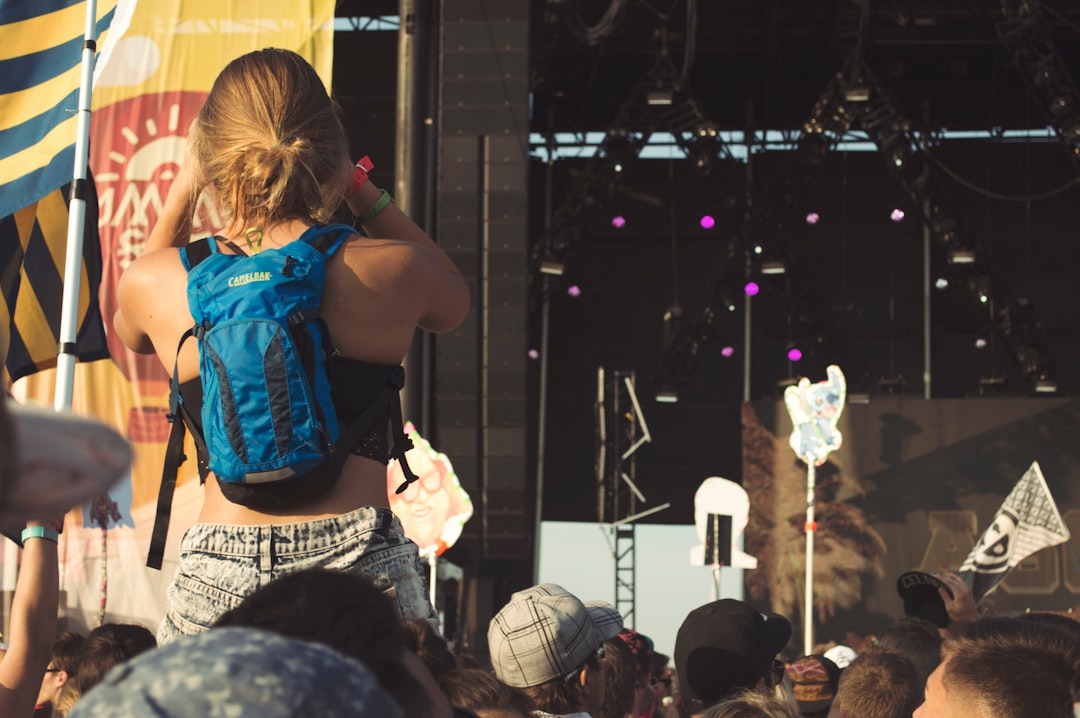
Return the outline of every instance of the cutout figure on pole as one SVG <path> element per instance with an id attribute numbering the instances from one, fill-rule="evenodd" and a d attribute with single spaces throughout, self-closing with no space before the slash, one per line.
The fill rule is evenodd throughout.
<path id="1" fill-rule="evenodd" d="M 826 370 L 828 380 L 812 384 L 805 376 L 794 386 L 789 386 L 785 391 L 784 400 L 793 425 L 790 443 L 796 455 L 807 464 L 805 592 L 804 605 L 804 653 L 809 655 L 813 648 L 813 558 L 814 536 L 817 527 L 814 516 L 816 467 L 825 463 L 829 454 L 842 446 L 842 435 L 836 427 L 846 399 L 846 383 L 843 373 L 837 365 L 829 365 Z"/>

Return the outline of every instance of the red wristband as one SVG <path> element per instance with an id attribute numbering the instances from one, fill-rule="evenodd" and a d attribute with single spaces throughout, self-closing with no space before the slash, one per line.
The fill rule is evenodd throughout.
<path id="1" fill-rule="evenodd" d="M 357 161 L 352 178 L 351 188 L 345 197 L 351 196 L 368 181 L 368 174 L 374 167 L 372 162 L 369 156 L 365 155 Z"/>

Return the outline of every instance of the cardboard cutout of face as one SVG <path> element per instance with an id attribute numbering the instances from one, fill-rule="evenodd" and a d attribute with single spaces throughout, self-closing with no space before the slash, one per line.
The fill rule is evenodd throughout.
<path id="1" fill-rule="evenodd" d="M 455 543 L 473 512 L 471 499 L 461 485 L 450 461 L 446 455 L 433 449 L 428 441 L 422 438 L 411 422 L 406 424 L 405 430 L 415 446 L 405 454 L 410 467 L 419 478 L 399 495 L 395 492 L 405 479 L 399 462 L 392 459 L 387 466 L 387 491 L 391 509 L 402 523 L 405 536 L 417 544 L 421 556 L 440 555 Z"/>

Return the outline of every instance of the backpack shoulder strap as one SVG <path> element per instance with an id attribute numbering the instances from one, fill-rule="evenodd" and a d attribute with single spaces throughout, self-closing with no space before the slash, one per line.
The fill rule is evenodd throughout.
<path id="1" fill-rule="evenodd" d="M 390 452 L 391 456 L 398 460 L 403 472 L 404 480 L 394 492 L 399 495 L 406 490 L 408 486 L 419 479 L 408 464 L 406 453 L 414 447 L 411 439 L 404 431 L 400 393 L 404 385 L 404 367 L 398 366 L 392 374 L 390 384 L 392 391 L 390 399 L 390 412 L 391 434 L 394 442 Z"/>
<path id="2" fill-rule="evenodd" d="M 166 450 L 162 476 L 147 562 L 147 567 L 159 570 L 162 568 L 163 558 L 170 520 L 174 491 L 180 476 L 180 466 L 185 462 L 184 447 L 185 428 L 183 419 L 175 414 L 172 419 L 172 425 Z"/>
<path id="3" fill-rule="evenodd" d="M 180 256 L 182 263 L 187 271 L 189 271 L 206 259 L 214 252 L 216 248 L 210 238 L 204 238 L 190 243 L 180 248 Z"/>
<path id="4" fill-rule="evenodd" d="M 180 256 L 185 269 L 189 271 L 213 254 L 221 253 L 217 244 L 219 240 L 239 256 L 248 256 L 240 247 L 231 241 L 219 236 L 213 236 L 194 241 L 181 248 Z"/>
<path id="5" fill-rule="evenodd" d="M 310 228 L 299 237 L 328 257 L 332 255 L 351 235 L 357 235 L 356 230 L 351 226 L 339 224 L 321 226 L 317 225 Z"/>

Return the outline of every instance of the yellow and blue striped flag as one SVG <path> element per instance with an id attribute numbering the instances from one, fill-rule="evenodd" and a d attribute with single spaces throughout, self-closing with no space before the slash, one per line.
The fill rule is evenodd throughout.
<path id="1" fill-rule="evenodd" d="M 58 352 L 68 222 L 69 184 L 48 194 L 38 202 L 0 220 L 0 351 L 7 348 L 2 370 L 9 382 L 55 365 Z M 107 358 L 109 354 L 98 298 L 102 272 L 102 258 L 98 229 L 98 202 L 92 176 L 88 180 L 87 207 L 78 309 L 77 356 L 81 362 Z"/>
<path id="2" fill-rule="evenodd" d="M 5 217 L 36 202 L 72 180 L 73 173 L 78 101 L 87 6 L 86 0 L 0 0 L 0 217 Z M 118 0 L 100 0 L 97 8 L 99 36 L 110 26 Z"/>

